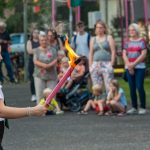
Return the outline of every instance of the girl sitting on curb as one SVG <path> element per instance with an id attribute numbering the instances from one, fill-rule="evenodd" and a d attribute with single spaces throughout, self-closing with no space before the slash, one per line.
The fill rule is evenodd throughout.
<path id="1" fill-rule="evenodd" d="M 112 79 L 110 82 L 110 84 L 109 89 L 110 87 L 108 94 L 106 104 L 107 105 L 110 107 L 110 111 L 109 111 L 104 114 L 109 115 L 110 115 L 110 114 L 118 112 L 117 113 L 117 115 L 121 116 L 125 114 L 126 113 L 127 103 L 126 99 L 125 94 L 122 88 L 119 87 L 119 84 L 117 80 L 116 79 Z"/>

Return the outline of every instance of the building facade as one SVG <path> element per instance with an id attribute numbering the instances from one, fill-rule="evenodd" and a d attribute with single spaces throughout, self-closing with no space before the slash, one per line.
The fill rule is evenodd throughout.
<path id="1" fill-rule="evenodd" d="M 140 19 L 144 19 L 145 21 L 145 17 L 150 18 L 150 0 L 99 0 L 100 10 L 100 11 L 102 15 L 102 20 L 104 20 L 109 26 L 113 26 L 112 25 L 111 23 L 113 18 L 121 16 L 128 17 L 128 22 L 136 22 Z M 125 10 L 125 2 L 127 2 L 127 7 Z M 144 6 L 144 1 L 146 2 Z"/>

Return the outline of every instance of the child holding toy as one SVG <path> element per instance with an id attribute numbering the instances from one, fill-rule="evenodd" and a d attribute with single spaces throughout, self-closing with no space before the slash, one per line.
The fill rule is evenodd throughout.
<path id="1" fill-rule="evenodd" d="M 60 114 L 63 114 L 64 113 L 60 108 L 57 101 L 53 98 L 48 108 L 47 114 L 52 114 L 50 113 L 58 115 Z M 45 102 L 45 101 L 49 95 L 52 91 L 50 88 L 46 88 L 45 90 L 44 88 L 43 95 L 45 97 L 40 100 L 40 104 L 42 104 L 42 106 Z"/>

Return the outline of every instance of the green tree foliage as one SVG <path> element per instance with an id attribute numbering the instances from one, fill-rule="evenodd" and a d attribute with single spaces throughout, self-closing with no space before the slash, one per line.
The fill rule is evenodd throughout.
<path id="1" fill-rule="evenodd" d="M 3 13 L 5 5 L 5 4 L 4 0 L 0 0 L 0 18 L 4 17 L 3 16 Z"/>
<path id="2" fill-rule="evenodd" d="M 15 32 L 23 32 L 23 0 L 7 0 L 7 2 L 4 0 L 0 0 L 0 18 L 5 19 L 7 24 L 7 29 L 8 29 L 10 33 Z M 28 15 L 28 28 L 30 28 L 30 24 L 33 23 L 37 23 L 38 27 L 42 28 L 43 24 L 49 22 L 50 24 L 51 12 L 51 1 L 49 0 L 39 0 L 39 2 L 38 3 L 34 3 L 33 0 L 28 0 L 28 9 L 27 7 L 28 12 L 27 17 Z M 4 13 L 4 9 L 8 9 L 10 10 L 14 9 L 14 14 L 8 17 L 10 18 L 5 18 Z M 40 6 L 40 12 L 36 13 L 33 12 L 33 7 L 36 5 Z"/>
<path id="3" fill-rule="evenodd" d="M 6 0 L 0 0 L 0 18 L 2 18 L 6 19 L 7 27 L 10 33 L 15 32 L 23 32 L 23 0 L 7 0 L 7 4 L 5 1 Z M 40 0 L 36 3 L 35 4 L 33 0 L 28 0 L 28 15 L 27 13 L 28 19 L 28 29 L 30 29 L 32 23 L 36 23 L 38 28 L 44 28 L 44 24 L 51 25 L 51 0 Z M 97 4 L 95 1 L 88 1 L 86 2 L 83 0 L 81 8 L 81 20 L 83 20 L 87 26 L 88 22 L 88 14 L 87 16 L 88 11 L 92 11 L 97 10 L 99 9 L 98 0 L 97 0 Z M 56 1 L 57 9 L 56 19 L 64 21 L 64 20 L 68 21 L 69 15 L 69 10 L 67 7 L 67 5 L 57 5 L 59 2 Z M 14 9 L 15 13 L 8 18 L 5 18 L 3 12 L 5 8 L 10 9 L 10 10 Z M 33 11 L 33 7 L 36 6 L 40 6 L 40 10 L 38 13 L 34 13 Z M 73 12 L 74 16 L 74 19 L 72 20 L 75 20 L 75 12 Z M 91 7 L 86 7 L 86 6 L 90 6 Z M 75 23 L 76 22 L 72 23 L 75 24 Z"/>
<path id="4" fill-rule="evenodd" d="M 5 20 L 6 20 L 8 30 L 10 31 L 8 32 L 18 32 L 22 31 L 23 27 L 22 28 L 23 12 L 23 1 L 19 0 L 21 1 L 17 0 L 10 0 L 4 1 L 6 0 L 0 0 L 0 17 Z M 4 14 L 4 10 L 7 9 L 11 11 L 13 8 L 14 10 L 14 14 L 10 16 L 7 18 L 5 18 Z"/>
<path id="5" fill-rule="evenodd" d="M 99 5 L 97 0 L 97 2 L 93 1 L 95 2 L 91 1 L 83 1 L 85 0 L 82 1 L 81 10 L 81 20 L 85 22 L 86 28 L 88 25 L 88 12 L 93 11 L 99 10 Z M 67 23 L 69 16 L 69 10 L 66 5 L 62 5 L 62 6 L 60 5 L 57 9 L 57 14 L 56 19 L 59 20 L 65 20 Z M 76 25 L 75 20 L 75 9 L 73 9 L 73 28 L 75 31 L 75 23 Z M 86 7 L 89 6 L 91 7 Z"/>
<path id="6" fill-rule="evenodd" d="M 51 20 L 51 2 L 53 1 L 47 0 L 39 0 L 38 3 L 32 3 L 32 4 L 30 3 L 29 5 L 30 9 L 29 7 L 30 11 L 29 10 L 30 14 L 27 15 L 31 17 L 27 18 L 29 19 L 29 23 L 37 23 L 37 27 L 42 28 L 40 29 L 44 28 L 44 24 L 50 25 L 51 21 L 50 18 Z M 38 13 L 34 13 L 33 11 L 33 7 L 36 6 L 40 6 L 40 11 Z"/>

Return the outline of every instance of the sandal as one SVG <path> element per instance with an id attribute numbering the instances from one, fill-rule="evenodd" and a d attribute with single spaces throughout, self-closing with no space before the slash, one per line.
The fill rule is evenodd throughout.
<path id="1" fill-rule="evenodd" d="M 105 115 L 104 114 L 104 112 L 100 112 L 96 115 L 101 116 Z"/>
<path id="2" fill-rule="evenodd" d="M 110 111 L 108 112 L 106 112 L 105 115 L 107 116 L 111 116 L 112 114 L 112 112 Z"/>
<path id="3" fill-rule="evenodd" d="M 125 113 L 121 112 L 123 113 L 119 113 L 116 115 L 121 117 L 125 115 Z"/>

